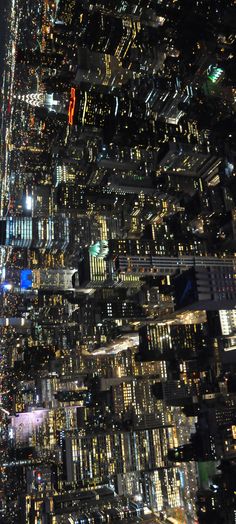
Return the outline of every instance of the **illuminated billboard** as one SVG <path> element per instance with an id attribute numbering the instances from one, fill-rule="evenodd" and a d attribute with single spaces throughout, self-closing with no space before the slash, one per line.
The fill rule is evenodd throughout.
<path id="1" fill-rule="evenodd" d="M 25 269 L 21 271 L 20 276 L 20 284 L 21 290 L 26 291 L 32 289 L 32 270 L 28 269 Z"/>
<path id="2" fill-rule="evenodd" d="M 76 98 L 75 88 L 71 88 L 70 99 L 68 113 L 68 121 L 69 125 L 73 125 L 74 117 L 75 108 Z"/>

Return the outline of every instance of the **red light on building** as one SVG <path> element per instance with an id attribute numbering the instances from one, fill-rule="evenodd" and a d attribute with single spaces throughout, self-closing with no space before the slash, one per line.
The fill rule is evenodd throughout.
<path id="1" fill-rule="evenodd" d="M 71 88 L 70 99 L 69 107 L 68 112 L 68 119 L 69 125 L 73 125 L 74 115 L 75 109 L 76 97 L 75 88 Z"/>

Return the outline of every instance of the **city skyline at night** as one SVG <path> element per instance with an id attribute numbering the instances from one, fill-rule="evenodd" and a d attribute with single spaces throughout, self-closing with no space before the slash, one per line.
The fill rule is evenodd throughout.
<path id="1" fill-rule="evenodd" d="M 0 3 L 1 138 L 0 151 L 0 524 L 22 524 L 234 524 L 236 517 L 236 260 L 236 164 L 235 133 L 236 87 L 235 62 L 236 44 L 234 0 L 84 0 L 11 0 Z"/>

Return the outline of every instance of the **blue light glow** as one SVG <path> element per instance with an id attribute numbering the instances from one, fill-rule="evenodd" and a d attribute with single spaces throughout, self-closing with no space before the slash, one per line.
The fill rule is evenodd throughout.
<path id="1" fill-rule="evenodd" d="M 21 289 L 24 290 L 28 290 L 32 288 L 32 270 L 26 269 L 21 271 L 20 281 Z"/>

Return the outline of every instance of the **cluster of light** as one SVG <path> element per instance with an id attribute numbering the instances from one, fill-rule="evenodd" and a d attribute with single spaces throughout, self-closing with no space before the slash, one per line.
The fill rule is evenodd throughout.
<path id="1" fill-rule="evenodd" d="M 71 88 L 70 99 L 69 107 L 68 112 L 68 121 L 70 125 L 73 125 L 74 117 L 75 108 L 76 98 L 75 88 Z"/>
<path id="2" fill-rule="evenodd" d="M 31 209 L 32 211 L 32 201 L 33 203 L 32 197 L 27 195 L 26 198 L 26 209 L 30 211 Z"/>
<path id="3" fill-rule="evenodd" d="M 210 75 L 208 77 L 211 82 L 215 83 L 219 80 L 223 73 L 223 69 L 218 67 L 214 67 L 211 71 Z"/>
<path id="4" fill-rule="evenodd" d="M 8 283 L 4 283 L 3 286 L 3 290 L 6 291 L 11 291 L 12 289 L 12 285 Z"/>

